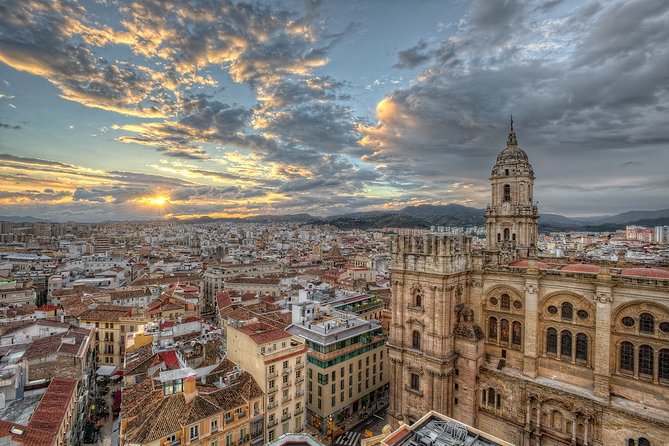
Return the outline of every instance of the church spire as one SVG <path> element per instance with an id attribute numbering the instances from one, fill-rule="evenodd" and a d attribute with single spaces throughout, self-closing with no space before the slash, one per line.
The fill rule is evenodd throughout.
<path id="1" fill-rule="evenodd" d="M 517 141 L 515 133 L 513 127 L 513 117 L 511 113 L 510 120 L 510 130 L 507 142 L 507 147 L 517 147 Z"/>

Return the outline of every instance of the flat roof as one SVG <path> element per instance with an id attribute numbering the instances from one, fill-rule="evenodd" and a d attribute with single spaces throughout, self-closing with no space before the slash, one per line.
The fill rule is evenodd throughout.
<path id="1" fill-rule="evenodd" d="M 386 437 L 382 444 L 390 446 L 511 446 L 511 444 L 486 433 L 438 413 L 431 411 L 411 426 L 403 426 Z"/>

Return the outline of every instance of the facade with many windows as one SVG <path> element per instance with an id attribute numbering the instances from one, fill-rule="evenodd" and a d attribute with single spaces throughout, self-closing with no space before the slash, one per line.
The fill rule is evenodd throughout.
<path id="1" fill-rule="evenodd" d="M 657 268 L 631 268 L 624 265 L 567 264 L 564 260 L 538 260 L 535 252 L 537 208 L 532 201 L 534 175 L 525 152 L 519 148 L 512 129 L 506 147 L 498 157 L 491 176 L 492 201 L 486 212 L 488 241 L 484 250 L 474 249 L 468 237 L 434 233 L 398 235 L 392 244 L 392 321 L 389 340 L 391 393 L 390 420 L 411 424 L 429 410 L 437 411 L 522 446 L 559 445 L 655 446 L 665 444 L 669 431 L 669 271 Z"/>
<path id="2" fill-rule="evenodd" d="M 291 333 L 305 339 L 308 348 L 307 361 L 307 406 L 309 423 L 324 433 L 328 432 L 330 419 L 339 429 L 351 415 L 364 410 L 372 411 L 387 400 L 389 375 L 388 370 L 388 358 L 386 344 L 387 336 L 378 321 L 367 320 L 349 313 L 340 312 L 327 307 L 321 307 L 308 319 L 294 318 L 293 324 L 286 329 Z"/>
<path id="3" fill-rule="evenodd" d="M 263 322 L 257 322 L 238 326 L 230 325 L 226 326 L 228 358 L 246 370 L 260 383 L 264 383 L 265 403 L 265 438 L 257 438 L 257 444 L 268 444 L 284 434 L 300 432 L 304 429 L 305 417 L 305 391 L 306 347 L 303 340 L 294 336 L 284 330 Z"/>

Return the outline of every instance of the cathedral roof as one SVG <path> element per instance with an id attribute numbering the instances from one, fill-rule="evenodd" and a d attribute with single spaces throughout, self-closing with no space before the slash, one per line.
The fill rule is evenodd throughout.
<path id="1" fill-rule="evenodd" d="M 580 263 L 576 264 L 570 264 L 565 266 L 560 269 L 562 271 L 578 272 L 591 273 L 598 273 L 600 269 L 599 266 L 591 264 L 585 264 Z"/>
<path id="2" fill-rule="evenodd" d="M 669 278 L 669 271 L 664 269 L 656 268 L 626 268 L 621 271 L 621 276 L 638 276 L 654 278 L 662 278 L 664 279 Z"/>

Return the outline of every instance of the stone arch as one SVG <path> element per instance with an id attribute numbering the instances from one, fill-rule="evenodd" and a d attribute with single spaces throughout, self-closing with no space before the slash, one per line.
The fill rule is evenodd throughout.
<path id="1" fill-rule="evenodd" d="M 636 300 L 622 304 L 616 308 L 612 315 L 611 319 L 613 323 L 617 324 L 621 321 L 622 317 L 626 316 L 632 313 L 637 317 L 642 313 L 649 312 L 654 315 L 656 320 L 664 318 L 665 321 L 669 321 L 669 307 L 659 303 L 651 302 L 640 300 Z M 635 311 L 629 311 L 636 307 Z"/>
<path id="2" fill-rule="evenodd" d="M 557 319 L 561 319 L 561 309 L 563 303 L 568 302 L 572 305 L 573 311 L 573 317 L 572 322 L 590 327 L 594 327 L 595 323 L 595 307 L 593 303 L 584 296 L 570 291 L 554 291 L 543 296 L 539 302 L 539 314 L 540 320 L 545 321 Z M 547 317 L 549 306 L 554 306 L 558 308 L 557 314 L 551 317 Z M 584 320 L 579 319 L 576 315 L 579 310 L 584 310 L 588 312 L 588 317 Z"/>
<path id="3" fill-rule="evenodd" d="M 522 291 L 507 285 L 493 285 L 493 286 L 484 291 L 485 301 L 484 305 L 487 305 L 489 298 L 494 296 L 498 298 L 503 294 L 508 294 L 512 301 L 516 299 L 520 300 L 524 304 L 524 294 Z"/>

